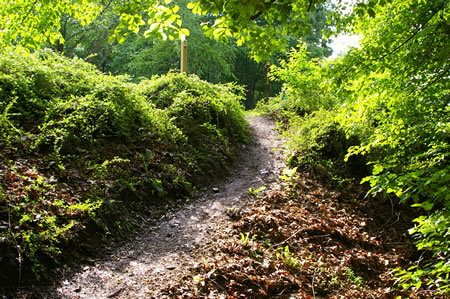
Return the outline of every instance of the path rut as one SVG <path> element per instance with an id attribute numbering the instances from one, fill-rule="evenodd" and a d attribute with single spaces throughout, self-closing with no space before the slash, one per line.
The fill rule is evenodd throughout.
<path id="1" fill-rule="evenodd" d="M 162 291 L 169 281 L 180 279 L 188 268 L 198 261 L 199 251 L 215 244 L 209 242 L 211 235 L 221 230 L 227 230 L 232 221 L 226 212 L 237 210 L 249 204 L 250 197 L 246 196 L 249 188 L 257 188 L 263 185 L 268 186 L 274 182 L 280 170 L 284 166 L 281 151 L 273 151 L 274 148 L 281 148 L 283 142 L 277 136 L 273 121 L 259 116 L 248 117 L 249 124 L 252 131 L 252 140 L 249 144 L 242 147 L 243 153 L 231 174 L 221 182 L 201 194 L 198 199 L 192 200 L 182 210 L 170 212 L 163 217 L 158 224 L 149 226 L 142 233 L 125 245 L 113 250 L 111 254 L 95 261 L 92 265 L 87 265 L 79 272 L 65 275 L 64 279 L 56 284 L 49 296 L 63 298 L 132 298 L 163 297 Z"/>

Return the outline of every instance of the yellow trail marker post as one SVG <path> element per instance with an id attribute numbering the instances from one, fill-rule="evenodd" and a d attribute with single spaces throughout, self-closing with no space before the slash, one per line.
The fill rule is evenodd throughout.
<path id="1" fill-rule="evenodd" d="M 182 73 L 186 73 L 187 75 L 187 42 L 185 39 L 181 39 L 181 55 L 180 68 L 180 72 Z"/>
<path id="2" fill-rule="evenodd" d="M 265 93 L 265 103 L 268 103 L 270 95 L 270 85 L 269 81 L 270 71 L 270 64 L 271 63 L 267 62 L 266 69 L 266 76 Z"/>

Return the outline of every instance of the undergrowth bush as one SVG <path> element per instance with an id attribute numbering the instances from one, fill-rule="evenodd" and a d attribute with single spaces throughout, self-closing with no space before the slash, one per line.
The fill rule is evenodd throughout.
<path id="1" fill-rule="evenodd" d="M 203 96 L 216 97 L 220 93 L 220 89 L 219 85 L 213 85 L 202 80 L 201 80 L 196 76 L 188 76 L 178 73 L 172 72 L 162 76 L 155 76 L 150 80 L 142 80 L 139 85 L 143 94 L 146 95 L 147 100 L 154 103 L 159 108 L 166 108 L 172 105 L 177 96 L 181 93 L 186 93 L 194 97 Z"/>
<path id="2" fill-rule="evenodd" d="M 175 73 L 170 73 L 164 76 L 156 76 L 149 80 L 141 81 L 140 85 L 142 93 L 146 96 L 147 100 L 155 104 L 159 108 L 165 108 L 174 119 L 178 126 L 184 133 L 188 132 L 187 136 L 192 136 L 192 128 L 205 123 L 208 123 L 214 126 L 226 136 L 242 142 L 247 140 L 249 131 L 247 130 L 246 123 L 241 112 L 241 104 L 244 92 L 244 88 L 233 83 L 221 84 L 211 84 L 201 80 L 196 75 L 187 76 L 183 74 Z"/>
<path id="3" fill-rule="evenodd" d="M 247 141 L 248 131 L 240 105 L 242 88 L 231 85 L 212 85 L 193 76 L 170 74 L 141 82 L 139 85 L 129 82 L 127 77 L 105 75 L 80 59 L 66 59 L 48 51 L 26 54 L 11 50 L 1 50 L 0 61 L 0 188 L 0 214 L 1 258 L 6 264 L 25 268 L 32 267 L 37 275 L 49 262 L 57 260 L 60 253 L 75 245 L 74 240 L 88 235 L 86 229 L 97 231 L 90 238 L 102 239 L 107 235 L 128 227 L 129 217 L 147 203 L 161 201 L 163 197 L 190 193 L 193 189 L 192 183 L 202 181 L 198 178 L 217 174 L 231 160 L 233 145 Z M 15 275 L 8 275 L 5 271 L 0 278 L 9 284 Z M 12 256 L 23 258 L 11 261 Z"/>
<path id="4" fill-rule="evenodd" d="M 164 108 L 175 124 L 188 139 L 198 167 L 211 173 L 218 172 L 226 166 L 226 157 L 230 157 L 232 150 L 232 144 L 238 142 L 246 142 L 248 137 L 248 131 L 241 113 L 240 103 L 242 99 L 243 88 L 234 84 L 214 85 L 204 82 L 194 75 L 189 77 L 178 73 L 170 73 L 165 76 L 156 76 L 150 80 L 141 81 L 140 86 L 147 99 L 160 108 Z"/>
<path id="5" fill-rule="evenodd" d="M 329 109 L 333 107 L 337 104 L 337 99 L 328 89 L 326 85 L 326 75 L 324 66 L 326 63 L 317 59 L 309 59 L 306 44 L 302 43 L 298 49 L 292 49 L 288 56 L 288 61 L 280 60 L 280 66 L 273 65 L 270 70 L 271 78 L 283 82 L 282 92 L 278 96 L 271 98 L 269 102 L 259 106 L 258 109 L 268 114 L 272 114 L 280 118 L 289 118 L 292 113 L 301 116 L 308 114 L 320 109 Z"/>
<path id="6" fill-rule="evenodd" d="M 360 157 L 356 157 L 349 163 L 344 162 L 348 149 L 352 146 L 359 145 L 359 139 L 355 136 L 347 138 L 344 131 L 335 118 L 335 111 L 321 109 L 303 117 L 294 115 L 289 119 L 289 124 L 284 134 L 287 139 L 286 144 L 288 148 L 288 163 L 292 166 L 299 166 L 304 170 L 311 172 L 324 179 L 332 180 L 336 184 L 353 177 L 357 177 L 361 178 L 367 174 L 367 170 L 364 159 Z"/>

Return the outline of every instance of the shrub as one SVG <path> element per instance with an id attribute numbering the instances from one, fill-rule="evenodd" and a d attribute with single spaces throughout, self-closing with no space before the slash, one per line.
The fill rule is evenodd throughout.
<path id="1" fill-rule="evenodd" d="M 170 73 L 165 76 L 157 76 L 149 81 L 141 81 L 140 86 L 147 99 L 154 103 L 157 107 L 165 109 L 175 124 L 187 138 L 199 170 L 211 173 L 217 172 L 226 166 L 226 157 L 231 158 L 232 144 L 247 141 L 249 131 L 242 113 L 241 104 L 243 89 L 233 84 L 219 85 L 214 85 L 201 80 L 197 77 L 176 73 Z"/>
<path id="2" fill-rule="evenodd" d="M 272 99 L 266 109 L 273 110 L 290 111 L 301 116 L 320 109 L 329 109 L 336 105 L 336 98 L 329 92 L 324 83 L 326 83 L 324 70 L 318 60 L 308 58 L 307 48 L 306 44 L 301 44 L 298 49 L 293 49 L 288 55 L 288 61 L 281 60 L 280 67 L 274 66 L 271 67 L 271 74 L 273 79 L 277 79 L 283 81 L 283 89 L 279 96 Z"/>
<path id="3" fill-rule="evenodd" d="M 293 166 L 299 166 L 304 169 L 308 170 L 324 178 L 338 180 L 355 176 L 360 178 L 366 174 L 365 160 L 359 157 L 354 159 L 349 163 L 344 162 L 348 149 L 352 146 L 359 144 L 358 138 L 354 136 L 347 138 L 343 130 L 335 119 L 335 112 L 321 109 L 309 115 L 303 117 L 297 116 L 290 116 L 288 129 L 284 132 L 287 138 L 288 154 L 288 162 Z"/>

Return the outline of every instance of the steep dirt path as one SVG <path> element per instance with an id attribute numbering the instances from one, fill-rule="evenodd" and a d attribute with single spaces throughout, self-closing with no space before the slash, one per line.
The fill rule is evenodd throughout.
<path id="1" fill-rule="evenodd" d="M 228 215 L 235 213 L 250 200 L 247 194 L 249 188 L 258 188 L 263 185 L 268 186 L 274 182 L 276 176 L 283 165 L 280 151 L 274 151 L 273 148 L 280 148 L 282 144 L 275 131 L 273 122 L 262 117 L 254 116 L 248 118 L 252 133 L 252 141 L 242 148 L 243 154 L 237 163 L 235 170 L 228 178 L 201 194 L 199 199 L 193 200 L 180 211 L 167 213 L 158 224 L 148 227 L 144 232 L 126 245 L 116 249 L 111 254 L 84 267 L 81 272 L 68 275 L 51 290 L 49 297 L 58 298 L 132 298 L 159 297 L 164 295 L 163 291 L 171 282 L 179 279 L 186 274 L 186 269 L 198 262 L 201 253 L 215 244 L 210 242 L 212 234 L 224 233 L 232 220 Z"/>

